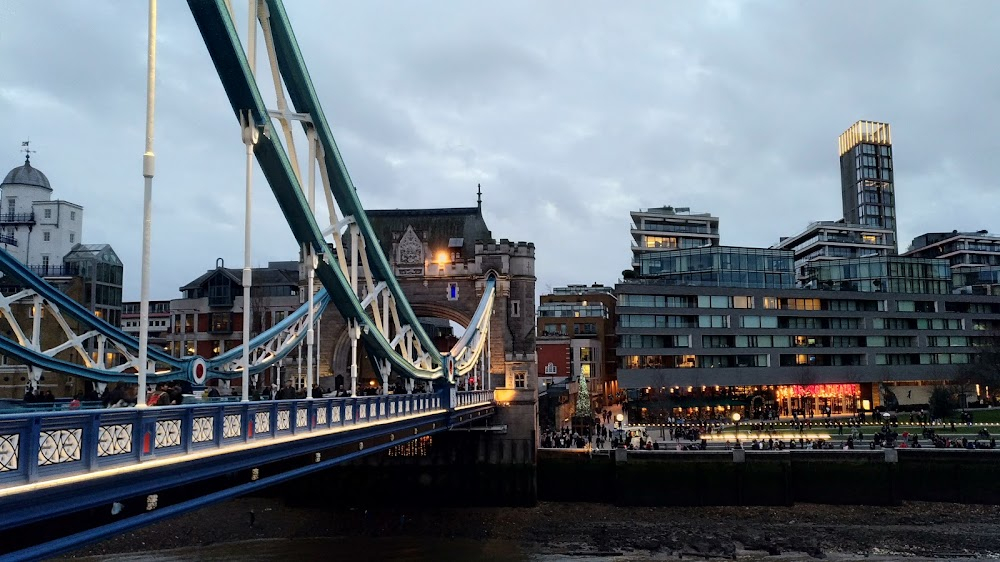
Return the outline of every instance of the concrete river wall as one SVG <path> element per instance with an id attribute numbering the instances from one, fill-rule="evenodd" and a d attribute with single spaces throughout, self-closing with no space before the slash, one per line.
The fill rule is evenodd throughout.
<path id="1" fill-rule="evenodd" d="M 592 454 L 573 450 L 542 449 L 537 454 L 537 485 L 539 501 L 586 501 L 638 506 L 759 505 L 790 505 L 795 502 L 833 504 L 897 505 L 906 500 L 970 503 L 1000 504 L 1000 451 L 988 450 L 892 449 L 868 451 L 816 450 L 772 451 L 605 451 Z"/>

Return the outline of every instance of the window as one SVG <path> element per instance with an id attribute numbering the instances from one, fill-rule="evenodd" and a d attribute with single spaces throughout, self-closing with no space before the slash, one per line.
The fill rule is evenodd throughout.
<path id="1" fill-rule="evenodd" d="M 527 377 L 525 372 L 514 372 L 514 388 L 526 388 L 526 381 Z"/>
<path id="2" fill-rule="evenodd" d="M 677 248 L 678 244 L 676 237 L 645 236 L 645 248 Z"/>
<path id="3" fill-rule="evenodd" d="M 457 283 L 453 282 L 448 284 L 447 295 L 448 301 L 454 301 L 458 300 L 459 296 L 459 288 Z"/>
<path id="4" fill-rule="evenodd" d="M 553 362 L 549 362 L 545 367 L 545 374 L 548 375 L 553 375 L 557 374 L 557 370 L 556 366 Z"/>
<path id="5" fill-rule="evenodd" d="M 729 328 L 729 316 L 714 315 L 712 316 L 699 316 L 699 328 Z"/>
<path id="6" fill-rule="evenodd" d="M 76 213 L 75 211 L 71 211 L 70 214 L 70 219 L 71 221 L 76 219 Z"/>
<path id="7" fill-rule="evenodd" d="M 658 336 L 628 335 L 621 336 L 619 347 L 627 348 L 665 348 L 690 347 L 690 336 L 686 335 Z"/>
<path id="8" fill-rule="evenodd" d="M 75 243 L 75 233 L 70 233 L 69 236 L 69 242 L 71 243 Z"/>
<path id="9" fill-rule="evenodd" d="M 761 335 L 759 336 L 756 335 L 752 336 L 735 336 L 736 347 L 772 347 L 773 343 L 773 340 L 772 336 L 766 335 Z"/>
<path id="10" fill-rule="evenodd" d="M 43 231 L 43 241 L 48 243 L 51 239 L 51 232 L 47 231 Z"/>
<path id="11" fill-rule="evenodd" d="M 712 296 L 702 295 L 698 297 L 698 308 L 732 308 L 732 298 L 727 296 Z"/>
<path id="12" fill-rule="evenodd" d="M 49 219 L 51 218 L 51 209 L 47 208 L 45 209 L 44 210 L 44 218 Z"/>
<path id="13" fill-rule="evenodd" d="M 733 299 L 733 307 L 740 309 L 752 309 L 754 306 L 754 301 L 753 297 L 735 296 Z"/>
<path id="14" fill-rule="evenodd" d="M 763 297 L 763 303 L 765 309 L 779 309 L 779 300 L 775 297 Z"/>
<path id="15" fill-rule="evenodd" d="M 510 300 L 511 305 L 510 312 L 511 317 L 520 317 L 520 302 L 517 300 Z"/>
<path id="16" fill-rule="evenodd" d="M 707 335 L 702 337 L 702 347 L 707 348 L 728 348 L 734 346 L 733 340 L 733 336 L 717 335 Z"/>
<path id="17" fill-rule="evenodd" d="M 743 316 L 741 319 L 741 326 L 745 328 L 778 328 L 778 321 L 777 317 L 769 316 Z"/>
<path id="18" fill-rule="evenodd" d="M 789 298 L 787 299 L 783 299 L 782 308 L 794 310 L 820 310 L 820 299 L 809 299 Z"/>
<path id="19" fill-rule="evenodd" d="M 227 312 L 223 313 L 211 313 L 211 332 L 220 333 L 227 333 L 232 331 L 231 320 L 232 315 Z"/>
<path id="20" fill-rule="evenodd" d="M 947 347 L 952 346 L 963 347 L 968 346 L 968 338 L 964 336 L 928 336 L 928 345 L 932 347 Z"/>
<path id="21" fill-rule="evenodd" d="M 7 199 L 8 207 L 8 213 L 13 214 L 15 210 L 16 202 L 16 198 L 14 197 L 10 197 Z"/>
<path id="22" fill-rule="evenodd" d="M 43 269 L 48 269 L 50 263 L 50 259 L 48 255 L 43 255 L 42 258 L 42 265 Z"/>

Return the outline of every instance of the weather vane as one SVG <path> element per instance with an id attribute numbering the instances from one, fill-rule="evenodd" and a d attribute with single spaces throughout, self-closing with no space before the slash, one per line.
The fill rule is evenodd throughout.
<path id="1" fill-rule="evenodd" d="M 26 153 L 26 163 L 30 163 L 30 154 L 38 152 L 30 149 L 30 139 L 21 143 L 22 148 L 20 151 Z"/>

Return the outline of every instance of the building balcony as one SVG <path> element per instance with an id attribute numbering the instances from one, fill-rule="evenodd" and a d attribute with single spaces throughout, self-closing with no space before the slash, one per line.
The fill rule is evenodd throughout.
<path id="1" fill-rule="evenodd" d="M 4 234 L 0 234 L 0 244 L 3 244 L 13 246 L 17 246 L 17 240 L 12 236 Z"/>
<path id="2" fill-rule="evenodd" d="M 0 213 L 0 225 L 35 225 L 35 217 L 33 212 L 29 213 Z"/>
<path id="3" fill-rule="evenodd" d="M 77 264 L 67 264 L 65 265 L 25 265 L 31 272 L 41 277 L 67 277 L 76 276 L 80 273 Z"/>

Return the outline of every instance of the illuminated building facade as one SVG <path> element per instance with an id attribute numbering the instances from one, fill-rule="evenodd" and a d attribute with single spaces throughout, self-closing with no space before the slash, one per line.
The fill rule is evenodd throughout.
<path id="1" fill-rule="evenodd" d="M 643 283 L 618 284 L 619 383 L 642 409 L 646 420 L 658 420 L 670 415 L 718 417 L 735 408 L 750 416 L 769 411 L 786 417 L 794 411 L 817 414 L 827 407 L 834 413 L 848 413 L 881 405 L 889 390 L 900 403 L 925 399 L 930 385 L 953 379 L 994 329 L 1000 329 L 1000 303 L 995 298 L 974 295 L 834 290 L 712 288 Z"/>
<path id="2" fill-rule="evenodd" d="M 631 212 L 632 225 L 631 234 L 633 239 L 632 248 L 632 268 L 639 272 L 642 255 L 648 252 L 694 248 L 719 245 L 719 219 L 707 213 L 691 213 L 689 208 L 677 208 L 667 206 L 659 208 L 653 208 Z"/>
<path id="3" fill-rule="evenodd" d="M 581 377 L 587 378 L 589 394 L 596 405 L 604 405 L 606 398 L 614 395 L 617 391 L 615 347 L 615 311 L 616 299 L 613 286 L 595 285 L 572 285 L 554 288 L 551 294 L 541 295 L 538 309 L 536 347 L 537 351 L 540 389 L 545 386 L 555 392 L 561 391 L 560 384 L 570 390 L 571 383 L 578 383 Z M 569 404 L 575 403 L 575 398 L 570 395 Z"/>
<path id="4" fill-rule="evenodd" d="M 747 248 L 732 254 L 716 240 L 696 248 L 653 248 L 641 237 L 657 230 L 638 220 L 649 212 L 633 212 L 633 274 L 617 285 L 619 384 L 628 394 L 634 420 L 663 421 L 668 417 L 727 418 L 734 410 L 752 418 L 778 416 L 852 413 L 885 405 L 927 404 L 931 387 L 956 379 L 1000 327 L 1000 273 L 1000 239 L 983 230 L 975 233 L 927 234 L 917 238 L 905 256 L 898 256 L 892 145 L 889 124 L 860 120 L 839 137 L 843 220 L 811 223 L 803 233 L 781 239 L 763 260 L 759 250 Z M 998 389 L 976 389 L 978 394 L 994 395 Z M 675 211 L 664 209 L 658 211 L 670 218 Z"/>
<path id="5" fill-rule="evenodd" d="M 892 247 L 892 253 L 896 254 L 898 249 L 893 170 L 893 158 L 890 125 L 886 123 L 866 121 L 858 121 L 844 132 L 839 138 L 843 216 L 845 222 L 865 226 L 882 228 L 892 231 L 887 242 Z"/>

